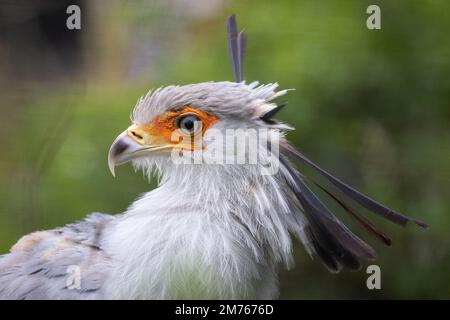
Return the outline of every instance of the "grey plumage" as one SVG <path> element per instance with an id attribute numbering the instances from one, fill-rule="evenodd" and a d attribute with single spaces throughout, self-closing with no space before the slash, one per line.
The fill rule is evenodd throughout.
<path id="1" fill-rule="evenodd" d="M 247 107 L 251 104 L 256 104 L 260 101 L 270 101 L 285 94 L 288 90 L 274 91 L 278 86 L 276 83 L 272 84 L 260 85 L 257 81 L 249 83 L 241 82 L 239 83 L 226 81 L 216 82 L 207 82 L 177 86 L 169 86 L 160 88 L 150 92 L 139 100 L 132 114 L 132 121 L 143 124 L 150 122 L 156 116 L 168 111 L 178 110 L 187 105 L 195 106 L 198 109 L 210 114 L 214 114 L 222 118 L 232 118 L 245 121 L 261 121 L 260 117 L 277 106 L 274 104 L 266 104 L 258 103 L 263 107 L 268 107 L 267 109 Z"/>
<path id="2" fill-rule="evenodd" d="M 102 249 L 102 232 L 115 217 L 103 214 L 95 213 L 90 215 L 83 221 L 53 230 L 36 232 L 24 237 L 11 249 L 11 253 L 0 257 L 0 299 L 100 299 L 104 297 L 103 286 L 110 269 L 111 263 L 110 259 Z M 80 266 L 82 273 L 81 289 L 70 289 L 67 285 L 67 281 L 70 275 L 67 269 L 71 266 Z"/>

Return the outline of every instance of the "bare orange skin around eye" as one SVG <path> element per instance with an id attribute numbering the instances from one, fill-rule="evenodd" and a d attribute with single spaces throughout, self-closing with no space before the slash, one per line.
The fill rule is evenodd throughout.
<path id="1" fill-rule="evenodd" d="M 217 117 L 203 112 L 188 106 L 181 110 L 168 112 L 156 118 L 151 122 L 145 126 L 145 131 L 154 139 L 153 143 L 177 144 L 185 141 L 185 147 L 192 150 L 194 149 L 193 139 L 202 138 L 197 136 L 202 136 L 208 128 L 218 121 Z M 178 116 L 186 113 L 195 114 L 199 117 L 202 123 L 202 131 L 195 137 L 180 134 L 179 141 L 173 141 L 173 135 L 176 130 L 178 130 L 175 123 Z M 187 141 L 188 145 L 186 145 Z"/>

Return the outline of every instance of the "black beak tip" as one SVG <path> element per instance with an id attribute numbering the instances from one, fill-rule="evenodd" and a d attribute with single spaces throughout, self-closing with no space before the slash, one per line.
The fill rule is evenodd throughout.
<path id="1" fill-rule="evenodd" d="M 116 157 L 124 152 L 128 149 L 129 145 L 124 142 L 120 140 L 115 144 L 114 144 L 113 148 L 111 151 L 111 156 Z"/>

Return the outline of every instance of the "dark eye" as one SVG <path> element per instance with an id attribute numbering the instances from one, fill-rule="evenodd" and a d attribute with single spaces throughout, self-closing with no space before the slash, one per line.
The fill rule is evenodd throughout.
<path id="1" fill-rule="evenodd" d="M 177 118 L 175 123 L 177 128 L 179 128 L 184 134 L 189 135 L 194 135 L 198 133 L 200 131 L 201 127 L 201 119 L 195 114 L 185 114 L 181 115 Z"/>

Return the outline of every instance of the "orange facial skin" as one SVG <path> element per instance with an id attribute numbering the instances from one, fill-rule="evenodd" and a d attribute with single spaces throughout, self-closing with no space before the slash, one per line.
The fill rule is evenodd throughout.
<path id="1" fill-rule="evenodd" d="M 144 125 L 133 125 L 128 131 L 128 135 L 141 144 L 152 144 L 171 145 L 192 151 L 202 147 L 201 144 L 201 138 L 208 128 L 218 121 L 217 117 L 203 112 L 188 106 L 176 111 L 170 111 L 162 115 L 157 117 L 149 123 Z M 194 114 L 198 116 L 201 121 L 201 130 L 194 136 L 184 134 L 183 132 L 176 127 L 176 119 L 182 114 Z"/>

